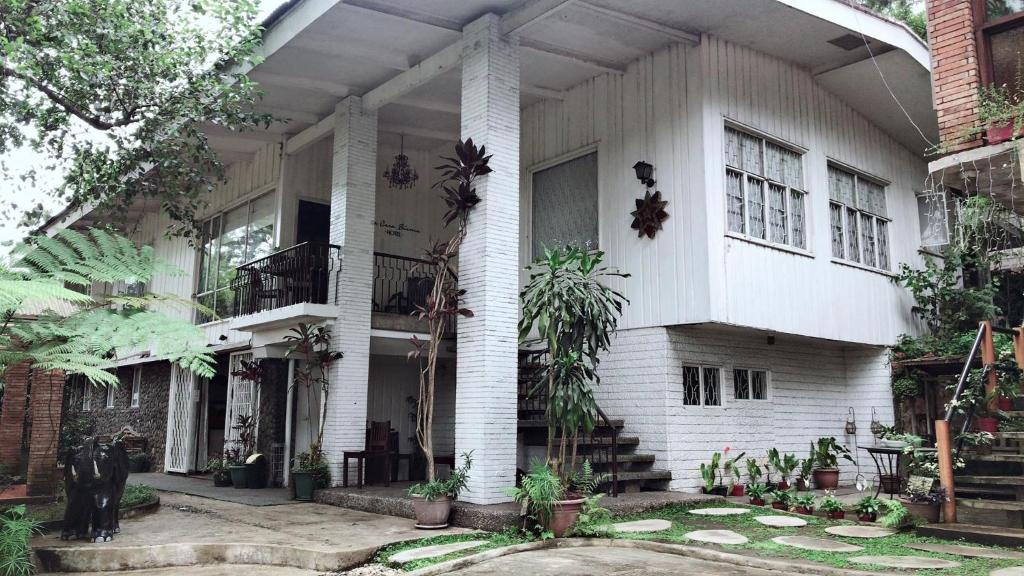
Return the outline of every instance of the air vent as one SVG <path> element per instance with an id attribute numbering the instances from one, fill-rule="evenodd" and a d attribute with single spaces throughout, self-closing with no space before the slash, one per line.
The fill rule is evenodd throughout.
<path id="1" fill-rule="evenodd" d="M 865 41 L 862 37 L 851 34 L 847 34 L 830 40 L 827 42 L 845 50 L 850 51 L 864 46 Z"/>

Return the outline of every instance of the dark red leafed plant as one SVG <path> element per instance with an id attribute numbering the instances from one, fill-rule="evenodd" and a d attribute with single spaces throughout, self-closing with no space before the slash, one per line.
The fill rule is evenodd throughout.
<path id="1" fill-rule="evenodd" d="M 445 227 L 456 224 L 457 228 L 450 240 L 435 243 L 425 254 L 433 273 L 433 286 L 425 302 L 412 314 L 427 321 L 430 340 L 426 342 L 415 337 L 411 339 L 413 349 L 408 356 L 419 361 L 420 381 L 419 399 L 416 421 L 416 436 L 427 464 L 427 482 L 435 481 L 432 431 L 437 361 L 442 341 L 453 317 L 473 317 L 472 311 L 462 306 L 465 290 L 459 289 L 451 266 L 456 259 L 465 236 L 469 214 L 481 201 L 476 189 L 477 179 L 492 172 L 488 164 L 491 158 L 483 146 L 477 148 L 471 138 L 455 146 L 456 157 L 443 157 L 444 163 L 435 168 L 441 172 L 441 180 L 434 186 L 441 189 L 442 197 L 448 209 L 443 219 Z"/>

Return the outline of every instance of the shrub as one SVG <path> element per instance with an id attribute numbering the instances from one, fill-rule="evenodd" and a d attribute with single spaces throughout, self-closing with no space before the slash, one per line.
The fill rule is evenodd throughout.
<path id="1" fill-rule="evenodd" d="M 331 475 L 329 465 L 319 443 L 314 443 L 309 446 L 309 451 L 301 453 L 297 455 L 297 465 L 293 472 L 300 472 L 309 473 L 313 477 L 315 489 L 322 489 L 330 486 L 331 480 Z"/>
<path id="2" fill-rule="evenodd" d="M 126 486 L 119 505 L 124 509 L 135 507 L 152 501 L 155 497 L 155 491 L 152 487 L 142 484 L 135 484 Z"/>
<path id="3" fill-rule="evenodd" d="M 435 480 L 422 484 L 418 484 L 411 487 L 408 492 L 411 496 L 422 496 L 425 500 L 430 501 L 446 496 L 452 499 L 457 499 L 461 491 L 465 489 L 472 464 L 472 451 L 462 454 L 463 463 L 444 480 Z"/>
<path id="4" fill-rule="evenodd" d="M 0 576 L 26 576 L 33 573 L 34 569 L 31 559 L 30 539 L 34 534 L 39 533 L 40 527 L 36 522 L 26 516 L 26 509 L 25 505 L 19 505 L 0 513 Z"/>

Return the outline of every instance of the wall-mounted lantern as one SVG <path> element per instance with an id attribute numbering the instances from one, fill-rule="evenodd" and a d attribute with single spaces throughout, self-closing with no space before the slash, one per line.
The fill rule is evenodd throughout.
<path id="1" fill-rule="evenodd" d="M 652 177 L 653 175 L 653 165 L 643 161 L 638 161 L 633 167 L 636 173 L 636 176 L 638 180 L 649 188 L 653 187 L 656 182 Z"/>
<path id="2" fill-rule="evenodd" d="M 855 435 L 857 431 L 855 412 L 853 407 L 849 407 L 849 411 L 847 420 L 845 426 L 845 433 L 848 435 Z"/>

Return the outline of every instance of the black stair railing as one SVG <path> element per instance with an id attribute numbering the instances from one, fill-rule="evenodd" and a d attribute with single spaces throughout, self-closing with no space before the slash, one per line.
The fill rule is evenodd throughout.
<path id="1" fill-rule="evenodd" d="M 324 304 L 335 303 L 337 298 L 335 281 L 335 294 L 329 294 L 331 276 L 341 272 L 341 250 L 339 246 L 325 243 L 307 242 L 274 253 L 239 266 L 230 285 L 235 294 L 233 315 L 239 316 L 277 309 L 287 306 L 303 303 Z"/>
<path id="2" fill-rule="evenodd" d="M 591 432 L 578 431 L 578 443 L 577 454 L 580 458 L 589 459 L 592 465 L 607 466 L 609 470 L 611 493 L 612 497 L 618 497 L 618 450 L 619 430 L 596 402 L 597 424 Z M 551 357 L 547 348 L 524 348 L 519 351 L 519 409 L 536 414 L 543 413 L 546 419 L 548 401 L 545 386 L 537 387 L 544 377 Z M 567 434 L 565 430 L 558 430 L 558 434 Z"/>

